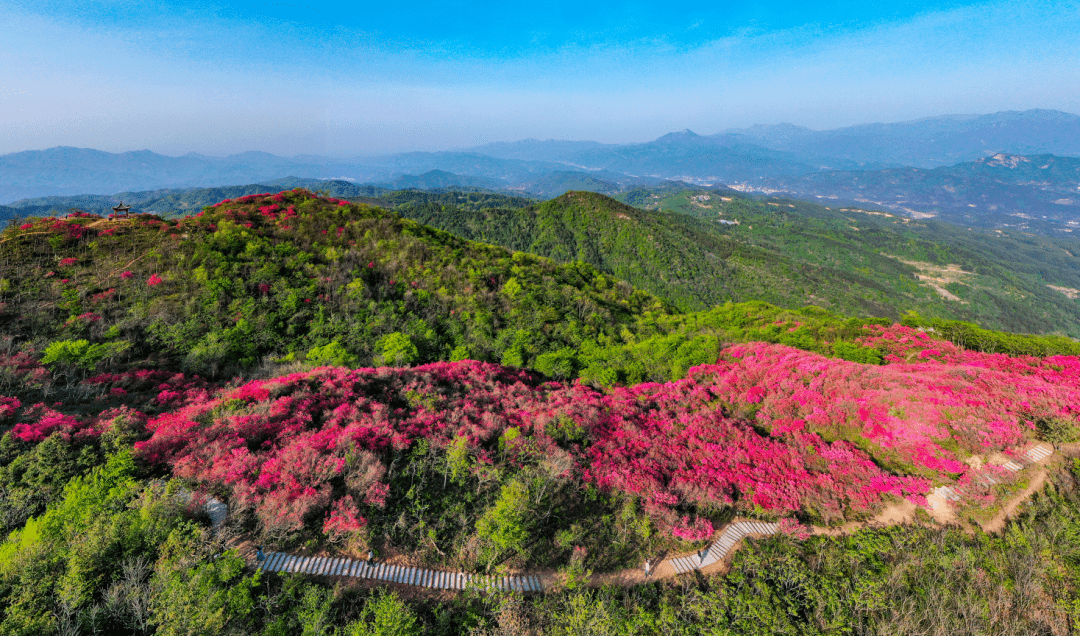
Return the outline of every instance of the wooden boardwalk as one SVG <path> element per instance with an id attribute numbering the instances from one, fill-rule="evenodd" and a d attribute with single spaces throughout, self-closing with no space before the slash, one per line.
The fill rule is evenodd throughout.
<path id="1" fill-rule="evenodd" d="M 370 564 L 366 561 L 341 557 L 304 557 L 281 552 L 269 552 L 258 566 L 263 571 L 282 573 L 301 573 L 319 576 L 346 577 L 420 586 L 433 589 L 456 590 L 474 589 L 490 591 L 533 593 L 545 591 L 545 584 L 539 576 L 530 574 L 499 576 L 479 575 L 381 563 Z M 740 521 L 728 525 L 717 540 L 700 553 L 666 559 L 656 566 L 670 565 L 679 574 L 706 567 L 724 559 L 741 539 L 750 535 L 768 536 L 779 531 L 779 524 L 756 521 Z"/>
<path id="2" fill-rule="evenodd" d="M 268 553 L 259 568 L 265 571 L 283 573 L 294 572 L 322 576 L 346 577 L 413 585 L 435 589 L 456 590 L 474 589 L 498 591 L 539 592 L 543 590 L 540 577 L 533 575 L 497 576 L 478 575 L 380 563 L 370 564 L 366 561 L 340 557 L 302 557 L 279 552 Z"/>
<path id="3" fill-rule="evenodd" d="M 1052 455 L 1054 450 L 1046 444 L 1040 443 L 1027 450 L 1023 455 L 1015 460 L 1011 460 L 1001 465 L 1001 467 L 1013 472 L 1017 472 Z M 933 491 L 943 502 L 958 502 L 969 494 L 961 487 L 940 486 Z M 978 483 L 984 487 L 992 486 L 1001 482 L 991 474 L 983 473 L 977 479 Z"/>
<path id="4" fill-rule="evenodd" d="M 728 525 L 714 543 L 700 553 L 679 557 L 675 557 L 666 560 L 674 569 L 676 573 L 681 574 L 706 567 L 723 560 L 740 540 L 749 535 L 756 535 L 767 536 L 779 532 L 779 524 L 756 521 L 740 521 Z"/>

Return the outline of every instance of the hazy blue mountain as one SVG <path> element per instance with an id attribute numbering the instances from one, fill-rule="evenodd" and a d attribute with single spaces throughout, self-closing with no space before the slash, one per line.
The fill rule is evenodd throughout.
<path id="1" fill-rule="evenodd" d="M 670 133 L 645 143 L 607 144 L 590 141 L 529 140 L 489 144 L 466 151 L 414 152 L 340 160 L 308 155 L 286 158 L 263 152 L 245 152 L 221 158 L 193 154 L 173 158 L 144 150 L 120 153 L 65 147 L 0 155 L 0 204 L 33 197 L 156 191 L 164 189 L 205 188 L 240 183 L 271 183 L 288 175 L 302 179 L 331 179 L 355 183 L 380 183 L 392 188 L 476 187 L 551 196 L 573 189 L 610 193 L 637 183 L 655 185 L 665 180 L 681 180 L 698 185 L 736 185 L 741 189 L 761 189 L 778 180 L 790 184 L 802 179 L 827 196 L 839 196 L 846 191 L 823 192 L 846 177 L 826 175 L 832 171 L 877 171 L 909 166 L 927 169 L 971 162 L 994 154 L 1080 156 L 1080 117 L 1048 109 L 980 115 L 951 115 L 891 124 L 867 124 L 819 132 L 795 125 L 756 126 L 705 136 L 687 130 Z M 897 178 L 896 189 L 905 182 Z"/>
<path id="2" fill-rule="evenodd" d="M 491 144 L 477 148 L 475 152 L 496 152 L 517 158 L 541 158 L 562 163 L 566 166 L 594 171 L 603 170 L 630 175 L 666 179 L 690 179 L 699 183 L 745 181 L 765 177 L 811 173 L 824 169 L 854 169 L 867 167 L 866 163 L 826 157 L 807 156 L 801 157 L 789 152 L 775 150 L 738 135 L 699 135 L 689 130 L 666 134 L 650 142 L 618 145 L 587 142 L 545 141 L 529 140 L 506 144 Z"/>
<path id="3" fill-rule="evenodd" d="M 564 165 L 543 161 L 527 161 L 511 159 L 502 159 L 473 152 L 445 152 L 414 152 L 374 157 L 369 159 L 371 164 L 396 175 L 407 174 L 420 174 L 435 170 L 439 170 L 457 174 L 498 180 L 508 183 L 516 183 L 550 171 L 566 169 Z"/>
<path id="4" fill-rule="evenodd" d="M 636 188 L 688 187 L 686 183 L 651 177 L 634 177 L 609 170 L 585 171 L 564 171 L 547 173 L 537 178 L 510 188 L 544 199 L 552 198 L 570 191 L 582 191 L 609 194 L 621 193 Z"/>
<path id="5" fill-rule="evenodd" d="M 967 162 L 1002 152 L 1010 154 L 1053 154 L 1061 156 L 1080 156 L 1080 116 L 1049 110 L 1031 110 L 1021 112 L 1009 111 L 986 115 L 949 115 L 889 124 L 874 123 L 820 131 L 787 123 L 728 130 L 714 135 L 699 135 L 689 130 L 669 133 L 649 142 L 630 144 L 604 144 L 596 142 L 529 139 L 517 142 L 486 144 L 470 151 L 506 159 L 558 162 L 574 168 L 611 171 L 668 178 L 687 177 L 702 181 L 751 182 L 755 179 L 806 174 L 827 170 L 861 170 L 908 166 L 931 168 Z"/>
<path id="6" fill-rule="evenodd" d="M 1025 111 L 1008 111 L 985 115 L 948 115 L 896 123 L 875 123 L 818 131 L 788 124 L 729 130 L 720 134 L 777 150 L 791 152 L 800 157 L 816 156 L 867 162 L 878 162 L 930 168 L 966 162 L 999 153 L 1026 155 L 1051 154 L 1062 156 L 1080 156 L 1080 116 L 1053 110 L 1034 109 Z"/>
<path id="7" fill-rule="evenodd" d="M 605 144 L 593 141 L 547 140 L 526 139 L 514 142 L 495 142 L 470 149 L 471 152 L 502 159 L 509 159 L 539 161 L 562 162 L 580 152 L 594 151 L 619 147 L 615 144 Z"/>
<path id="8" fill-rule="evenodd" d="M 372 181 L 376 177 L 390 176 L 378 169 L 353 161 L 337 161 L 310 157 L 289 159 L 260 152 L 247 152 L 220 158 L 191 154 L 180 157 L 169 157 L 145 150 L 117 153 L 70 147 L 56 147 L 48 149 L 0 155 L 0 202 L 4 203 L 28 197 L 155 190 L 165 188 L 205 187 L 241 183 L 256 183 L 289 175 L 312 178 L 345 176 L 362 181 Z"/>
<path id="9" fill-rule="evenodd" d="M 267 183 L 200 188 L 166 189 L 147 191 L 125 191 L 110 195 L 51 196 L 20 200 L 5 206 L 0 206 L 0 218 L 39 216 L 66 212 L 72 208 L 105 216 L 111 213 L 111 208 L 122 201 L 131 207 L 131 213 L 153 213 L 165 216 L 190 213 L 225 199 L 231 199 L 253 194 L 289 190 L 300 187 L 332 196 L 352 200 L 374 200 L 392 190 L 372 185 L 361 185 L 339 180 L 322 180 L 285 177 Z"/>
<path id="10" fill-rule="evenodd" d="M 387 182 L 377 184 L 390 190 L 411 189 L 427 190 L 437 188 L 446 188 L 458 186 L 475 187 L 489 189 L 498 189 L 506 186 L 505 182 L 495 179 L 466 175 L 461 175 L 441 170 L 431 170 L 419 175 L 400 175 Z"/>

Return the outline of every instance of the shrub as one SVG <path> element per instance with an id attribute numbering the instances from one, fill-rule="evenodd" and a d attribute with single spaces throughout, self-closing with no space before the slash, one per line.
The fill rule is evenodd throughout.
<path id="1" fill-rule="evenodd" d="M 308 363 L 318 366 L 356 367 L 359 363 L 358 358 L 349 353 L 339 342 L 335 340 L 321 347 L 315 347 L 309 350 L 306 357 Z"/>
<path id="2" fill-rule="evenodd" d="M 55 364 L 72 366 L 87 370 L 92 369 L 100 362 L 106 359 L 115 357 L 132 347 L 129 341 L 118 341 L 91 345 L 86 339 L 74 340 L 57 341 L 49 344 L 42 359 L 42 364 Z"/>
<path id="3" fill-rule="evenodd" d="M 423 632 L 423 627 L 413 609 L 393 592 L 381 591 L 367 601 L 362 610 L 360 619 L 348 624 L 342 632 L 344 636 L 420 636 Z"/>
<path id="4" fill-rule="evenodd" d="M 574 349 L 565 348 L 558 351 L 545 353 L 537 356 L 534 365 L 536 370 L 549 376 L 562 380 L 568 380 L 576 376 L 578 368 L 578 361 Z"/>
<path id="5" fill-rule="evenodd" d="M 400 332 L 393 332 L 382 339 L 382 353 L 384 362 L 389 365 L 398 366 L 406 366 L 412 364 L 418 360 L 419 353 L 417 348 L 408 335 Z"/>
<path id="6" fill-rule="evenodd" d="M 476 530 L 481 539 L 488 542 L 494 548 L 487 560 L 492 561 L 501 553 L 512 550 L 518 552 L 524 551 L 526 541 L 529 537 L 528 527 L 531 514 L 527 486 L 515 479 L 503 486 L 497 502 L 477 521 Z"/>

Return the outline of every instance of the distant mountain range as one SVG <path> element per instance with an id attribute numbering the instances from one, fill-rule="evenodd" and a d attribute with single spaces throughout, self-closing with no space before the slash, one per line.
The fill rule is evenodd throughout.
<path id="1" fill-rule="evenodd" d="M 988 115 L 948 115 L 905 122 L 867 124 L 822 131 L 786 123 L 728 130 L 712 135 L 698 135 L 689 130 L 668 134 L 648 143 L 619 145 L 584 142 L 527 140 L 509 143 L 494 143 L 474 148 L 470 151 L 498 158 L 569 163 L 588 169 L 611 168 L 615 165 L 646 165 L 659 176 L 672 177 L 681 174 L 703 178 L 735 170 L 735 166 L 716 165 L 722 157 L 740 157 L 744 162 L 764 161 L 780 164 L 774 167 L 760 167 L 757 176 L 766 176 L 765 171 L 809 172 L 825 169 L 871 169 L 895 166 L 930 168 L 971 161 L 998 153 L 1080 156 L 1080 116 L 1051 110 L 1006 111 Z M 677 160 L 692 157 L 702 158 L 699 164 L 677 164 Z M 683 173 L 673 170 L 680 167 L 691 171 Z M 652 157 L 650 162 L 642 162 L 642 156 Z"/>
<path id="2" fill-rule="evenodd" d="M 64 147 L 0 155 L 0 203 L 25 211 L 53 204 L 41 198 L 93 194 L 131 203 L 178 194 L 182 191 L 244 183 L 273 184 L 286 178 L 342 181 L 387 189 L 477 188 L 523 196 L 550 198 L 572 189 L 614 195 L 640 187 L 659 187 L 678 183 L 772 193 L 782 192 L 813 200 L 829 199 L 875 205 L 915 216 L 931 214 L 957 223 L 990 227 L 1007 226 L 1054 233 L 1080 220 L 1080 184 L 1072 157 L 1080 157 L 1080 116 L 1046 109 L 983 115 L 953 115 L 889 124 L 865 124 L 821 132 L 787 123 L 730 130 L 713 135 L 699 135 L 688 130 L 667 134 L 646 143 L 606 144 L 590 141 L 537 141 L 500 142 L 460 151 L 406 153 L 339 160 L 308 155 L 286 158 L 260 152 L 248 152 L 221 158 L 191 154 L 173 158 L 144 150 L 117 154 L 88 149 Z M 0 215 L 13 216 L 12 210 L 0 208 Z"/>
<path id="3" fill-rule="evenodd" d="M 790 124 L 729 130 L 720 135 L 804 157 L 816 156 L 870 163 L 886 163 L 926 168 L 932 168 L 970 161 L 1000 153 L 1025 155 L 1046 154 L 1080 157 L 1080 116 L 1053 110 L 1035 109 L 1024 111 L 1008 111 L 985 115 L 947 115 L 891 124 L 873 123 L 817 132 Z"/>

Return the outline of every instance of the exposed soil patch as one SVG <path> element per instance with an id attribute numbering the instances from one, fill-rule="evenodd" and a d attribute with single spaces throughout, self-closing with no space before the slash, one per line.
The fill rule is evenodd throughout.
<path id="1" fill-rule="evenodd" d="M 887 254 L 883 255 L 918 269 L 916 277 L 921 283 L 935 291 L 940 296 L 945 299 L 963 304 L 968 304 L 944 287 L 952 283 L 970 284 L 969 278 L 975 275 L 970 272 L 964 272 L 958 264 L 951 264 L 944 266 L 935 265 L 931 263 L 905 260 L 899 257 Z"/>
<path id="2" fill-rule="evenodd" d="M 1080 295 L 1080 289 L 1051 285 L 1045 285 L 1049 288 L 1055 291 L 1057 291 L 1063 294 L 1070 299 L 1077 299 Z"/>

